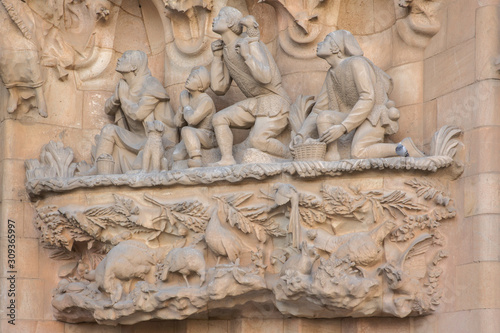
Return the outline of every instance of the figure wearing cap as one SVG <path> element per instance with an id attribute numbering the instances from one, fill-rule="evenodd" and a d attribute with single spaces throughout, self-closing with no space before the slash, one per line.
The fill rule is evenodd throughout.
<path id="1" fill-rule="evenodd" d="M 321 90 L 317 97 L 315 106 L 292 141 L 292 147 L 301 143 L 317 129 L 320 141 L 327 143 L 326 160 L 335 161 L 340 159 L 338 148 L 338 139 L 345 134 L 355 130 L 351 147 L 351 158 L 379 158 L 397 156 L 396 148 L 397 144 L 384 142 L 384 136 L 396 133 L 398 129 L 399 110 L 394 107 L 394 102 L 388 99 L 388 95 L 392 89 L 392 78 L 363 56 L 363 52 L 355 38 L 350 32 L 343 30 L 338 30 L 327 35 L 323 42 L 318 44 L 317 53 L 318 57 L 323 58 L 330 64 L 331 68 L 328 72 Z M 424 155 L 415 148 L 411 139 L 407 138 L 403 142 L 407 146 L 410 156 L 420 157 Z"/>
<path id="2" fill-rule="evenodd" d="M 212 98 L 204 92 L 210 87 L 210 75 L 208 71 L 205 67 L 201 66 L 193 68 L 185 84 L 186 90 L 181 91 L 180 100 L 180 107 L 175 117 L 175 123 L 178 128 L 182 127 L 181 132 L 181 141 L 176 147 L 173 154 L 173 159 L 176 161 L 182 160 L 189 156 L 188 167 L 199 167 L 203 166 L 201 158 L 201 148 L 214 148 L 217 143 L 213 129 L 212 120 L 216 110 Z"/>

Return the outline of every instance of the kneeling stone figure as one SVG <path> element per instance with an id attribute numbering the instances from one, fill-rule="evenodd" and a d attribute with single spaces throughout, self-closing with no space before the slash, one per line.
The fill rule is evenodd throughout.
<path id="1" fill-rule="evenodd" d="M 350 32 L 343 30 L 338 30 L 327 35 L 323 42 L 318 44 L 317 53 L 318 57 L 325 59 L 331 66 L 319 95 L 317 96 L 315 106 L 292 141 L 292 147 L 303 142 L 307 138 L 317 129 L 319 140 L 327 144 L 326 160 L 335 161 L 340 159 L 338 148 L 338 139 L 344 134 L 355 131 L 351 147 L 351 158 L 380 158 L 396 156 L 424 157 L 423 153 L 416 148 L 410 138 L 404 139 L 400 144 L 388 143 L 384 143 L 384 136 L 394 134 L 398 131 L 399 110 L 394 107 L 394 102 L 388 99 L 388 95 L 392 89 L 392 79 L 368 59 L 363 56 L 363 52 L 355 38 Z"/>

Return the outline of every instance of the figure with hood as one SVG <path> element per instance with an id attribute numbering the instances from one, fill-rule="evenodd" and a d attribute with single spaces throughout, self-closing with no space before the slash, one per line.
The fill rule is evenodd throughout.
<path id="1" fill-rule="evenodd" d="M 115 173 L 124 173 L 128 171 L 142 169 L 142 151 L 146 144 L 148 137 L 147 125 L 158 120 L 165 125 L 162 140 L 163 148 L 173 147 L 178 141 L 178 132 L 173 122 L 173 112 L 169 102 L 169 97 L 160 82 L 152 76 L 148 66 L 147 55 L 141 51 L 127 51 L 118 59 L 116 71 L 124 75 L 116 87 L 114 94 L 105 102 L 105 113 L 115 117 L 114 124 L 108 124 L 102 129 L 98 139 L 95 156 L 97 163 L 91 170 L 90 174 Z M 104 159 L 111 160 L 115 162 L 112 170 L 100 170 L 98 161 Z"/>
<path id="2" fill-rule="evenodd" d="M 186 90 L 183 90 L 180 95 L 180 106 L 175 116 L 174 122 L 177 127 L 181 129 L 181 140 L 177 145 L 173 153 L 173 158 L 175 162 L 190 157 L 187 161 L 188 167 L 199 167 L 203 166 L 202 159 L 202 148 L 214 148 L 217 144 L 213 130 L 212 119 L 216 111 L 214 103 L 211 97 L 205 91 L 210 87 L 210 72 L 203 66 L 198 66 L 193 68 L 185 84 Z"/>
<path id="3" fill-rule="evenodd" d="M 400 144 L 384 143 L 384 136 L 394 134 L 398 131 L 399 110 L 394 107 L 394 102 L 388 99 L 388 95 L 392 89 L 392 79 L 368 59 L 363 56 L 363 52 L 355 38 L 350 32 L 343 30 L 338 30 L 327 35 L 323 42 L 318 44 L 317 56 L 326 60 L 332 66 L 328 72 L 320 93 L 317 97 L 315 106 L 292 141 L 291 147 L 301 143 L 317 130 L 319 136 L 319 140 L 327 144 L 326 160 L 335 161 L 340 159 L 338 148 L 338 139 L 344 134 L 355 131 L 352 141 L 351 150 L 351 158 L 381 158 L 401 155 L 401 151 L 405 151 L 405 156 L 422 157 L 423 153 L 416 148 L 410 138 L 404 139 Z"/>

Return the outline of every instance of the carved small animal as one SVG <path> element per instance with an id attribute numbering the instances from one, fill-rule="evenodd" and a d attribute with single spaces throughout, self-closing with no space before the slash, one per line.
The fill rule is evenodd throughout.
<path id="1" fill-rule="evenodd" d="M 165 130 L 165 127 L 163 123 L 157 120 L 146 122 L 147 135 L 148 135 L 147 141 L 143 151 L 143 158 L 142 169 L 147 172 L 156 172 L 161 170 L 161 160 L 163 156 L 164 152 L 164 148 L 162 142 L 162 136 Z"/>
<path id="2" fill-rule="evenodd" d="M 337 258 L 344 258 L 349 257 L 350 260 L 359 265 L 364 266 L 368 266 L 372 264 L 382 256 L 383 250 L 383 241 L 387 235 L 391 232 L 395 225 L 394 221 L 386 221 L 376 228 L 368 232 L 360 232 L 349 235 L 349 239 L 336 250 L 334 254 Z"/>
<path id="3" fill-rule="evenodd" d="M 95 271 L 95 280 L 100 289 L 110 293 L 112 302 L 115 303 L 121 299 L 124 288 L 127 292 L 134 277 L 145 281 L 146 276 L 151 270 L 155 263 L 153 255 L 149 253 L 149 248 L 141 242 L 129 240 L 122 242 L 109 251 L 107 255 L 98 265 Z"/>
<path id="4" fill-rule="evenodd" d="M 221 256 L 227 256 L 231 262 L 235 262 L 243 248 L 243 245 L 239 238 L 235 236 L 232 232 L 222 226 L 221 220 L 227 221 L 227 214 L 224 209 L 222 202 L 218 199 L 218 207 L 214 210 L 206 228 L 205 237 L 206 242 L 211 251 L 217 255 L 217 266 L 219 263 Z"/>
<path id="5" fill-rule="evenodd" d="M 240 20 L 239 24 L 247 28 L 246 33 L 248 37 L 253 38 L 260 38 L 260 36 L 259 25 L 254 16 L 250 15 L 244 17 Z"/>
<path id="6" fill-rule="evenodd" d="M 292 256 L 286 261 L 281 270 L 280 275 L 281 276 L 285 275 L 287 270 L 292 270 L 302 274 L 307 275 L 311 274 L 312 268 L 317 259 L 320 257 L 319 255 L 313 246 L 309 247 L 306 242 L 301 242 L 301 253 Z"/>
<path id="7" fill-rule="evenodd" d="M 178 272 L 182 275 L 188 287 L 190 287 L 187 276 L 194 272 L 200 276 L 200 288 L 205 281 L 206 266 L 204 256 L 200 250 L 190 247 L 183 248 L 176 248 L 171 250 L 163 261 L 164 269 L 159 279 L 166 282 L 169 272 Z"/>

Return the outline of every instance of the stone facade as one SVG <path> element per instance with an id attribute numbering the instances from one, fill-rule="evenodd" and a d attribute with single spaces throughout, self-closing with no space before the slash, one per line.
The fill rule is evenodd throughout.
<path id="1" fill-rule="evenodd" d="M 147 0 L 27 1 L 1 0 L 0 5 L 0 120 L 0 200 L 1 332 L 5 332 L 352 332 L 497 332 L 500 328 L 500 261 L 500 185 L 498 163 L 500 117 L 499 62 L 500 7 L 496 1 L 455 0 L 431 1 L 275 1 L 167 1 Z M 316 46 L 332 31 L 345 28 L 356 38 L 365 56 L 394 80 L 388 97 L 399 111 L 398 129 L 385 140 L 397 143 L 411 136 L 416 150 L 425 152 L 427 157 L 385 157 L 360 160 L 348 159 L 350 144 L 339 146 L 341 161 L 298 163 L 289 156 L 271 157 L 252 147 L 246 155 L 235 150 L 236 165 L 202 169 L 187 168 L 189 161 L 176 161 L 157 174 L 135 172 L 127 175 L 82 175 L 92 169 L 94 137 L 115 120 L 104 112 L 108 100 L 114 94 L 123 76 L 114 70 L 116 62 L 128 49 L 145 52 L 151 73 L 167 91 L 172 112 L 188 105 L 179 97 L 194 66 L 213 67 L 211 43 L 221 37 L 211 29 L 211 22 L 225 5 L 239 9 L 244 17 L 254 15 L 260 31 L 252 31 L 248 22 L 246 35 L 256 34 L 274 60 L 281 75 L 281 86 L 294 104 L 304 96 L 318 96 L 330 64 L 316 56 Z M 227 272 L 243 274 L 257 293 L 245 299 L 230 298 L 228 305 L 206 302 L 190 317 L 161 314 L 161 308 L 142 313 L 97 313 L 75 303 L 86 298 L 67 300 L 69 280 L 76 287 L 85 274 L 98 274 L 98 262 L 108 253 L 108 264 L 113 250 L 136 241 L 156 241 L 158 226 L 144 224 L 125 240 L 121 231 L 99 232 L 84 241 L 111 245 L 91 268 L 87 261 L 63 260 L 46 243 L 69 249 L 77 233 L 91 235 L 66 226 L 76 220 L 80 224 L 101 208 L 114 210 L 116 223 L 127 206 L 127 224 L 134 218 L 153 221 L 180 203 L 202 213 L 195 222 L 206 228 L 216 220 L 211 215 L 218 204 L 245 209 L 283 209 L 276 216 L 296 252 L 286 258 L 303 255 L 310 263 L 290 261 L 301 274 L 312 277 L 331 252 L 342 259 L 342 245 L 334 250 L 320 245 L 321 233 L 293 233 L 292 215 L 308 195 L 323 200 L 324 187 L 356 198 L 371 192 L 373 202 L 384 203 L 398 193 L 406 194 L 412 203 L 392 212 L 381 207 L 400 226 L 408 212 L 419 205 L 430 211 L 443 206 L 448 213 L 439 219 L 443 244 L 434 244 L 439 238 L 432 231 L 432 255 L 445 251 L 447 258 L 427 258 L 424 266 L 439 266 L 439 282 L 418 280 L 439 291 L 440 297 L 425 311 L 388 311 L 383 296 L 375 298 L 374 312 L 370 307 L 332 314 L 318 308 L 307 314 L 305 299 L 295 302 L 290 288 L 276 292 L 288 272 L 271 264 L 269 239 L 284 239 L 273 225 L 246 228 L 228 218 L 225 226 L 250 235 L 252 251 L 236 257 L 207 240 L 205 248 L 195 250 L 198 239 L 189 236 L 189 245 L 162 241 L 183 251 L 175 257 L 194 255 L 185 280 L 165 252 L 161 256 L 160 278 L 129 276 L 156 285 L 171 283 L 187 294 L 203 283 L 200 271 L 207 272 L 207 286 L 219 255 L 224 265 L 217 273 L 222 280 Z M 389 287 L 388 245 L 398 232 L 393 227 L 383 236 L 385 259 L 353 259 L 357 241 L 346 241 L 358 277 L 371 271 L 384 287 L 383 295 L 399 289 Z M 385 222 L 362 210 L 335 215 L 335 219 L 368 223 L 369 227 L 342 229 L 343 224 L 335 224 L 334 232 L 357 239 L 371 233 Z M 218 112 L 246 98 L 237 79 L 223 97 L 206 90 Z M 398 251 L 427 242 L 431 233 L 424 224 Z M 129 291 L 123 282 L 123 296 L 102 283 L 98 289 L 115 303 L 126 300 Z M 188 222 L 160 230 L 178 236 L 199 229 Z M 15 229 L 15 273 L 9 273 L 9 237 Z M 232 129 L 234 144 L 247 148 L 248 130 Z M 56 218 L 72 235 L 47 231 L 50 218 Z M 202 163 L 216 162 L 220 157 L 217 149 L 202 153 Z M 287 145 L 293 138 L 289 128 L 276 136 Z M 438 188 L 427 201 L 417 187 Z M 450 137 L 432 142 L 433 135 L 444 127 Z M 9 321 L 11 299 L 15 302 L 15 327 Z M 258 293 L 263 282 L 276 297 Z M 71 317 L 108 324 L 72 323 Z M 315 254 L 300 243 L 306 241 L 320 252 Z M 15 274 L 15 296 L 9 295 L 12 279 Z M 450 141 L 458 149 L 447 155 Z M 269 275 L 278 275 L 274 290 Z M 163 318 L 184 320 L 146 321 Z M 300 219 L 298 229 L 308 225 Z M 17 65 L 32 73 L 15 70 Z M 258 249 L 265 254 L 260 262 Z M 113 271 L 112 264 L 102 270 Z"/>

